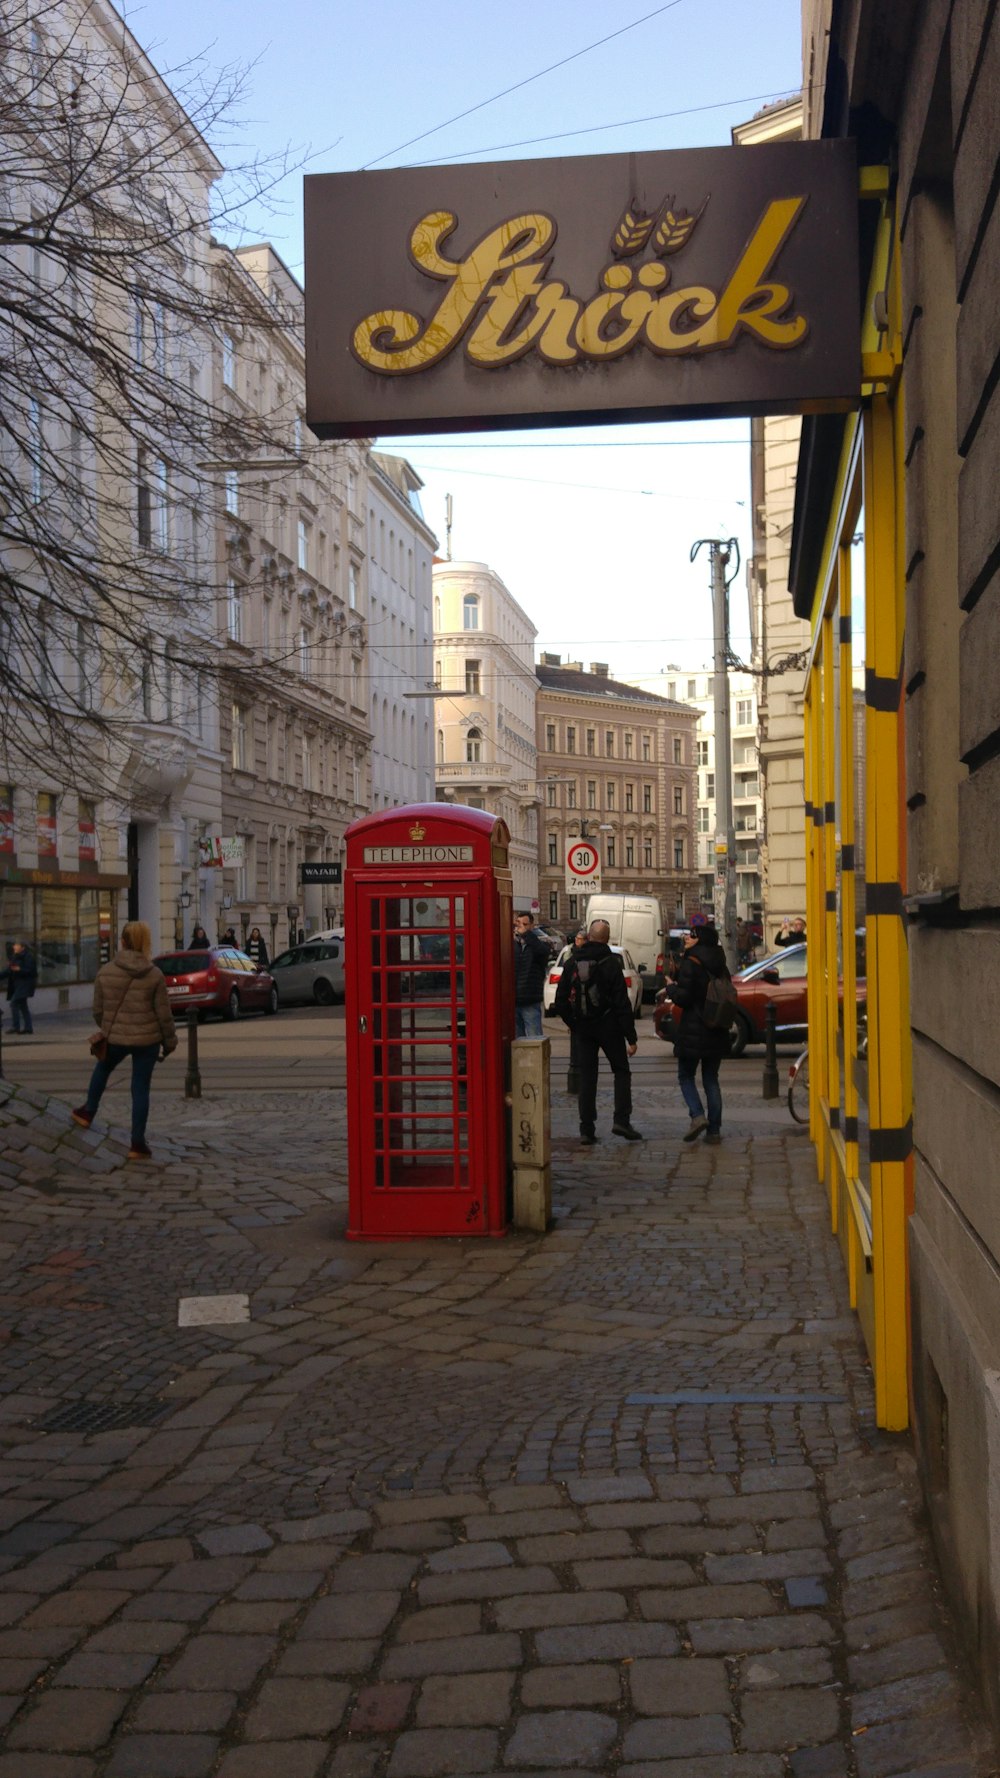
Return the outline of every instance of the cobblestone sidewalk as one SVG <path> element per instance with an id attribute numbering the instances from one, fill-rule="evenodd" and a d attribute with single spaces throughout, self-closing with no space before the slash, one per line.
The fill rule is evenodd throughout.
<path id="1" fill-rule="evenodd" d="M 680 1118 L 658 1061 L 644 1076 L 647 1143 L 577 1148 L 570 1102 L 556 1094 L 556 1227 L 545 1237 L 361 1247 L 345 1244 L 343 1104 L 339 1094 L 224 1100 L 180 1107 L 155 1167 L 128 1165 L 123 1133 L 77 1132 L 59 1102 L 17 1092 L 0 1101 L 3 1390 L 0 1406 L 0 1778 L 463 1778 L 463 1774 L 619 1774 L 631 1778 L 986 1778 L 997 1766 L 953 1651 L 924 1534 L 909 1443 L 875 1431 L 869 1374 L 806 1142 L 781 1113 L 731 1091 L 726 1143 L 718 1150 L 680 1147 Z M 180 1300 L 209 1297 L 247 1318 L 179 1327 Z"/>

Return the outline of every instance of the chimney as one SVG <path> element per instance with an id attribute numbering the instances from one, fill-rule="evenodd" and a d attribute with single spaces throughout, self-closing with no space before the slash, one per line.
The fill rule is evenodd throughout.
<path id="1" fill-rule="evenodd" d="M 579 673 L 582 673 L 583 669 L 583 663 L 579 661 L 567 662 L 567 670 Z"/>
<path id="2" fill-rule="evenodd" d="M 540 664 L 546 667 L 557 668 L 561 666 L 561 655 L 552 653 L 542 653 Z"/>
<path id="3" fill-rule="evenodd" d="M 609 677 L 609 670 L 608 663 L 598 662 L 592 662 L 590 665 L 590 671 L 593 676 L 604 678 Z"/>

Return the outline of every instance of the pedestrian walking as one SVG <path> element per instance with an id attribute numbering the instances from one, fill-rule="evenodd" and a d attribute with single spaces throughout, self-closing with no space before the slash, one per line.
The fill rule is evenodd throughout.
<path id="1" fill-rule="evenodd" d="M 246 946 L 246 952 L 260 969 L 266 969 L 269 962 L 269 957 L 266 945 L 259 928 L 255 926 L 251 931 Z"/>
<path id="2" fill-rule="evenodd" d="M 29 1001 L 34 995 L 37 983 L 37 965 L 34 955 L 28 945 L 22 941 L 14 941 L 8 948 L 6 976 L 6 998 L 11 1005 L 12 1033 L 16 1034 L 33 1035 L 33 1026 Z"/>
<path id="3" fill-rule="evenodd" d="M 234 928 L 230 925 L 220 936 L 219 941 L 220 946 L 225 947 L 240 949 L 241 947 Z"/>
<path id="4" fill-rule="evenodd" d="M 643 1140 L 641 1134 L 632 1124 L 632 1100 L 629 1058 L 636 1053 L 637 1039 L 633 1010 L 625 980 L 621 956 L 610 949 L 610 926 L 605 920 L 591 922 L 585 943 L 573 950 L 562 970 L 554 1005 L 573 1036 L 580 1082 L 578 1101 L 581 1142 L 586 1145 L 596 1143 L 596 1100 L 600 1052 L 604 1053 L 612 1070 L 614 1090 L 613 1133 L 631 1141 Z"/>
<path id="5" fill-rule="evenodd" d="M 705 1001 L 712 978 L 731 979 L 716 928 L 704 915 L 695 914 L 672 982 L 666 984 L 666 996 L 683 1010 L 674 1041 L 680 1089 L 691 1120 L 683 1141 L 691 1143 L 705 1131 L 707 1144 L 720 1144 L 723 1104 L 719 1079 L 720 1062 L 731 1052 L 729 1030 L 710 1026 L 705 1019 Z M 700 1064 L 705 1104 L 698 1091 L 696 1076 Z"/>
<path id="6" fill-rule="evenodd" d="M 199 923 L 195 925 L 188 948 L 189 950 L 210 949 L 210 939 L 204 926 Z"/>
<path id="7" fill-rule="evenodd" d="M 96 1060 L 85 1103 L 72 1112 L 73 1120 L 83 1128 L 90 1128 L 112 1072 L 127 1055 L 132 1057 L 131 1096 L 132 1112 L 130 1160 L 151 1158 L 146 1136 L 153 1071 L 158 1060 L 177 1048 L 177 1039 L 163 974 L 151 961 L 151 933 L 148 924 L 137 921 L 126 924 L 122 931 L 121 948 L 116 957 L 99 971 L 94 984 L 93 1013 L 100 1035 L 91 1041 Z"/>
<path id="8" fill-rule="evenodd" d="M 547 940 L 535 929 L 533 913 L 516 913 L 514 923 L 515 1037 L 540 1038 L 542 1034 L 543 1000 L 545 980 L 550 960 L 550 950 Z"/>

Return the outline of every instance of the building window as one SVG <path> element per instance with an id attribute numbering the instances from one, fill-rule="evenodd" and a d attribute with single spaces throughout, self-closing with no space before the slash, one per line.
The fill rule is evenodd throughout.
<path id="1" fill-rule="evenodd" d="M 650 737 L 647 733 L 642 736 L 642 760 L 648 763 L 650 759 Z"/>
<path id="2" fill-rule="evenodd" d="M 684 846 L 683 841 L 675 841 L 673 847 L 673 852 L 674 868 L 680 870 L 684 868 Z"/>
<path id="3" fill-rule="evenodd" d="M 702 834 L 708 834 L 709 830 L 709 810 L 707 805 L 699 805 L 697 812 L 697 831 Z"/>
<path id="4" fill-rule="evenodd" d="M 57 798 L 55 794 L 41 792 L 36 795 L 36 815 L 37 849 L 39 859 L 46 858 L 57 858 L 58 851 Z"/>
<path id="5" fill-rule="evenodd" d="M 673 763 L 678 764 L 683 763 L 683 741 L 681 736 L 675 735 L 672 742 Z"/>
<path id="6" fill-rule="evenodd" d="M 554 890 L 549 892 L 549 918 L 553 921 L 557 920 L 559 915 L 559 901 L 558 892 Z"/>
<path id="7" fill-rule="evenodd" d="M 651 869 L 653 864 L 653 851 L 652 842 L 648 839 L 644 841 L 643 850 L 643 864 L 645 869 Z"/>
<path id="8" fill-rule="evenodd" d="M 705 777 L 705 798 L 710 801 L 715 799 L 715 772 L 706 772 Z"/>
<path id="9" fill-rule="evenodd" d="M 616 842 L 614 836 L 609 836 L 607 843 L 607 860 L 609 868 L 614 869 L 616 866 Z"/>
<path id="10" fill-rule="evenodd" d="M 443 764 L 445 757 L 445 739 L 443 729 L 438 729 L 437 734 L 437 760 L 438 764 Z"/>
<path id="11" fill-rule="evenodd" d="M 246 771 L 247 767 L 247 713 L 246 708 L 235 702 L 232 706 L 232 765 L 234 770 Z"/>
<path id="12" fill-rule="evenodd" d="M 546 806 L 551 808 L 556 806 L 556 784 L 550 781 L 546 786 Z"/>
<path id="13" fill-rule="evenodd" d="M 557 866 L 558 862 L 558 835 L 550 833 L 548 836 L 548 862 L 550 866 Z"/>
<path id="14" fill-rule="evenodd" d="M 480 672 L 481 661 L 469 659 L 465 664 L 465 690 L 467 695 L 479 695 L 481 691 Z"/>
<path id="15" fill-rule="evenodd" d="M 625 844 L 625 864 L 626 868 L 634 868 L 635 862 L 634 839 L 627 836 Z"/>
<path id="16" fill-rule="evenodd" d="M 546 750 L 549 752 L 555 752 L 556 748 L 556 728 L 554 723 L 550 723 L 546 725 Z"/>
<path id="17" fill-rule="evenodd" d="M 243 630 L 243 587 L 231 577 L 227 579 L 227 632 L 229 639 L 237 643 L 242 643 L 244 639 Z"/>
<path id="18" fill-rule="evenodd" d="M 707 739 L 698 739 L 696 742 L 696 762 L 698 766 L 703 767 L 708 765 L 709 749 L 709 744 Z"/>
<path id="19" fill-rule="evenodd" d="M 578 903 L 578 896 L 572 893 L 568 898 L 568 912 L 570 920 L 575 920 L 579 918 Z"/>
<path id="20" fill-rule="evenodd" d="M 300 672 L 305 676 L 309 674 L 312 660 L 312 629 L 302 624 L 300 628 L 299 641 L 299 662 Z"/>
<path id="21" fill-rule="evenodd" d="M 566 808 L 573 811 L 577 806 L 577 791 L 575 783 L 569 783 L 566 789 Z"/>
<path id="22" fill-rule="evenodd" d="M 615 752 L 614 739 L 615 741 L 614 731 L 608 730 L 605 736 L 605 749 L 606 757 L 614 757 Z"/>
<path id="23" fill-rule="evenodd" d="M 478 728 L 473 728 L 468 731 L 466 742 L 466 761 L 470 763 L 477 763 L 481 761 L 481 746 L 482 736 Z"/>
<path id="24" fill-rule="evenodd" d="M 625 758 L 630 760 L 633 756 L 633 735 L 631 731 L 626 731 L 624 738 Z"/>
<path id="25" fill-rule="evenodd" d="M 588 810 L 593 810 L 597 808 L 596 792 L 597 788 L 596 781 L 591 780 L 587 782 L 587 806 Z"/>
<path id="26" fill-rule="evenodd" d="M 309 564 L 309 527 L 305 520 L 300 517 L 297 522 L 297 564 L 300 571 L 308 572 Z"/>
<path id="27" fill-rule="evenodd" d="M 646 783 L 643 787 L 643 799 L 642 806 L 644 815 L 652 812 L 652 787 Z"/>
<path id="28" fill-rule="evenodd" d="M 606 787 L 606 806 L 609 810 L 613 810 L 616 805 L 616 787 L 614 781 L 609 781 Z"/>
<path id="29" fill-rule="evenodd" d="M 632 783 L 626 783 L 625 788 L 625 808 L 626 812 L 632 812 L 634 807 L 634 787 Z"/>
<path id="30" fill-rule="evenodd" d="M 222 370 L 224 386 L 230 389 L 236 389 L 236 359 L 234 339 L 227 331 L 222 338 Z"/>
<path id="31" fill-rule="evenodd" d="M 480 618 L 479 599 L 477 595 L 471 593 L 465 595 L 463 599 L 463 628 L 467 631 L 477 631 L 480 627 Z"/>
<path id="32" fill-rule="evenodd" d="M 671 700 L 676 700 L 676 681 L 672 680 L 667 682 L 667 698 Z"/>
<path id="33" fill-rule="evenodd" d="M 586 732 L 586 752 L 589 757 L 594 757 L 595 751 L 596 734 L 594 728 L 588 728 Z"/>
<path id="34" fill-rule="evenodd" d="M 141 547 L 148 548 L 152 547 L 152 488 L 150 483 L 148 459 L 146 451 L 140 447 L 137 454 L 137 540 Z"/>
<path id="35" fill-rule="evenodd" d="M 238 516 L 239 510 L 239 472 L 235 469 L 227 469 L 224 478 L 224 499 L 226 512 L 233 516 Z"/>
<path id="36" fill-rule="evenodd" d="M 683 788 L 676 784 L 673 789 L 673 811 L 674 815 L 683 815 L 684 811 L 684 801 Z"/>
<path id="37" fill-rule="evenodd" d="M 575 754 L 576 750 L 576 728 L 573 726 L 568 726 L 566 732 L 566 750 L 568 754 Z"/>
<path id="38" fill-rule="evenodd" d="M 96 803 L 81 798 L 78 802 L 78 862 L 82 865 L 96 863 Z"/>
<path id="39" fill-rule="evenodd" d="M 687 691 L 686 695 L 688 699 L 694 699 L 697 695 L 697 681 L 694 679 L 688 679 L 687 684 Z"/>
<path id="40" fill-rule="evenodd" d="M 736 705 L 736 716 L 737 726 L 749 726 L 753 720 L 753 698 L 739 698 Z"/>
<path id="41" fill-rule="evenodd" d="M 313 774 L 312 741 L 308 735 L 302 735 L 302 787 L 305 792 L 313 789 Z"/>
<path id="42" fill-rule="evenodd" d="M 358 566 L 354 561 L 350 561 L 348 567 L 348 605 L 351 610 L 357 609 L 358 605 L 359 583 L 359 573 Z"/>

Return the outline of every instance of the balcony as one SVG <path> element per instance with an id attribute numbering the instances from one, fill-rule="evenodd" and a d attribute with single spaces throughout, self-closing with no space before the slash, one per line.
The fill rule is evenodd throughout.
<path id="1" fill-rule="evenodd" d="M 524 773 L 518 775 L 510 764 L 501 764 L 483 760 L 450 764 L 437 764 L 435 768 L 435 781 L 437 786 L 443 789 L 478 786 L 506 786 L 517 787 L 524 778 Z"/>

